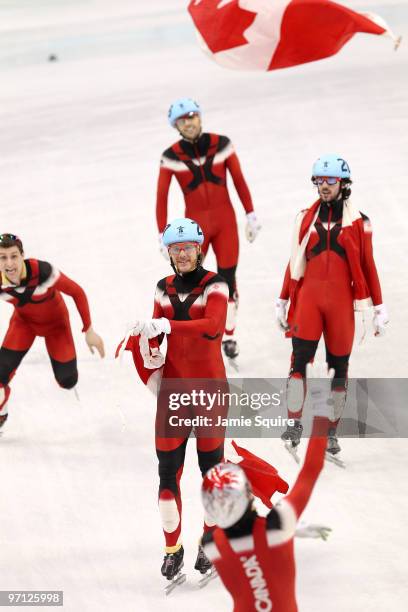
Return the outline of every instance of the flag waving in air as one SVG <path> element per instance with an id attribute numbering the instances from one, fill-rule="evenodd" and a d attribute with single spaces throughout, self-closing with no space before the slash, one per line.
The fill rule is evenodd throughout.
<path id="1" fill-rule="evenodd" d="M 216 62 L 227 68 L 246 70 L 275 70 L 321 59 L 335 54 L 358 32 L 390 36 L 398 47 L 400 40 L 396 38 L 382 18 L 373 14 L 362 14 L 329 0 L 191 0 L 188 8 L 203 48 Z"/>

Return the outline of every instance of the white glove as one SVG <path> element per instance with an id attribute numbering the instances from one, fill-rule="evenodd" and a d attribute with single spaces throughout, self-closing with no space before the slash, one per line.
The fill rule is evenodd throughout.
<path id="1" fill-rule="evenodd" d="M 261 228 L 262 227 L 256 216 L 255 212 L 251 212 L 246 215 L 247 219 L 247 223 L 245 231 L 247 240 L 252 243 L 255 239 Z"/>
<path id="2" fill-rule="evenodd" d="M 165 363 L 165 358 L 158 347 L 150 348 L 148 340 L 145 335 L 141 335 L 139 343 L 139 347 L 142 358 L 144 363 L 144 367 L 148 369 L 158 369 Z"/>
<path id="3" fill-rule="evenodd" d="M 384 304 L 379 304 L 381 305 L 374 306 L 374 313 L 373 324 L 375 333 L 373 334 L 378 337 L 385 335 L 386 327 L 389 321 L 387 310 Z"/>
<path id="4" fill-rule="evenodd" d="M 332 530 L 331 528 L 323 525 L 315 524 L 309 524 L 303 521 L 301 521 L 296 528 L 295 535 L 296 537 L 305 538 L 320 538 L 325 541 L 326 541 Z"/>
<path id="5" fill-rule="evenodd" d="M 283 300 L 285 299 L 277 298 L 275 305 L 275 311 L 276 319 L 278 326 L 281 331 L 288 331 L 289 327 L 286 316 L 286 311 L 288 300 Z"/>
<path id="6" fill-rule="evenodd" d="M 158 319 L 152 319 L 142 322 L 141 334 L 150 339 L 155 337 L 163 333 L 166 334 L 171 334 L 171 328 L 170 321 L 166 318 L 163 317 Z"/>
<path id="7" fill-rule="evenodd" d="M 306 369 L 307 385 L 307 389 L 311 396 L 313 416 L 317 416 L 326 417 L 333 421 L 334 419 L 334 403 L 332 396 L 331 384 L 334 376 L 334 369 L 328 370 L 328 367 L 326 363 L 322 364 L 317 363 L 308 363 Z"/>
<path id="8" fill-rule="evenodd" d="M 169 256 L 167 247 L 164 244 L 162 239 L 163 235 L 163 233 L 159 233 L 158 239 L 159 241 L 159 248 L 160 252 L 167 261 L 169 261 Z"/>
<path id="9" fill-rule="evenodd" d="M 140 335 L 141 332 L 144 324 L 144 320 L 137 320 L 134 325 L 128 328 L 127 333 L 127 337 Z"/>

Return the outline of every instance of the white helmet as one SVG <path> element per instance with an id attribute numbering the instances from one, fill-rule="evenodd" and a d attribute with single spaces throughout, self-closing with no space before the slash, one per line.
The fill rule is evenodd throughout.
<path id="1" fill-rule="evenodd" d="M 210 520 L 222 528 L 226 528 L 230 527 L 240 520 L 245 513 L 253 497 L 250 485 L 244 471 L 236 464 L 228 462 L 218 464 L 209 470 L 204 477 L 201 490 L 203 505 Z"/>

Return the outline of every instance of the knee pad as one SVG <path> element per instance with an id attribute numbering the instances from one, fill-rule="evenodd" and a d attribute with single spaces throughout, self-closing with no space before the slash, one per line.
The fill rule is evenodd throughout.
<path id="1" fill-rule="evenodd" d="M 300 417 L 302 412 L 306 395 L 306 388 L 305 379 L 298 375 L 294 375 L 289 377 L 287 381 L 286 392 L 286 396 L 287 408 L 288 412 L 295 414 L 299 413 L 297 418 Z"/>
<path id="2" fill-rule="evenodd" d="M 218 267 L 217 269 L 218 273 L 223 277 L 227 284 L 229 289 L 229 298 L 237 302 L 237 294 L 235 297 L 236 291 L 236 271 L 237 265 L 229 268 L 222 268 Z"/>
<path id="3" fill-rule="evenodd" d="M 345 405 L 347 397 L 347 389 L 341 390 L 332 390 L 332 398 L 334 403 L 333 408 L 334 418 L 334 422 L 340 419 L 342 415 Z"/>
<path id="4" fill-rule="evenodd" d="M 290 374 L 300 374 L 304 379 L 306 375 L 306 365 L 313 360 L 318 346 L 318 340 L 306 340 L 296 337 L 292 337 L 292 343 L 293 351 L 291 369 Z"/>
<path id="5" fill-rule="evenodd" d="M 347 397 L 348 375 L 348 367 L 350 355 L 336 356 L 330 353 L 326 346 L 326 357 L 329 369 L 333 368 L 335 372 L 332 384 L 332 396 L 334 403 L 334 419 L 336 420 L 340 419 L 344 409 Z"/>
<path id="6" fill-rule="evenodd" d="M 207 471 L 223 460 L 224 452 L 224 445 L 222 442 L 221 445 L 210 451 L 197 450 L 199 467 L 203 477 Z"/>
<path id="7" fill-rule="evenodd" d="M 167 489 L 163 489 L 159 495 L 159 511 L 164 531 L 171 533 L 175 531 L 180 524 L 180 512 L 173 492 Z"/>

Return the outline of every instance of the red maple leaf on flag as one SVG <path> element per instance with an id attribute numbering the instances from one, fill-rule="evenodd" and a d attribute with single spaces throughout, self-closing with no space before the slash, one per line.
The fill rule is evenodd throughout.
<path id="1" fill-rule="evenodd" d="M 188 9 L 196 27 L 205 41 L 210 50 L 215 53 L 247 44 L 249 43 L 242 33 L 254 22 L 257 13 L 244 9 L 239 6 L 238 0 L 232 0 L 227 4 L 218 8 L 223 0 L 191 0 Z"/>

